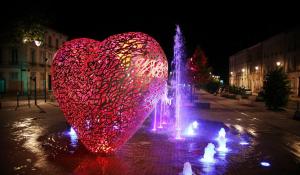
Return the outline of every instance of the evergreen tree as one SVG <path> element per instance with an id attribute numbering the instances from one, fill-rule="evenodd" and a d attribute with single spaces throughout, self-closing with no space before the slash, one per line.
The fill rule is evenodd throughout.
<path id="1" fill-rule="evenodd" d="M 289 98 L 290 90 L 290 82 L 288 79 L 287 75 L 283 70 L 283 68 L 277 68 L 277 69 L 270 71 L 267 75 L 266 80 L 264 84 L 264 97 L 266 106 L 270 109 L 278 110 L 282 107 L 286 106 Z"/>

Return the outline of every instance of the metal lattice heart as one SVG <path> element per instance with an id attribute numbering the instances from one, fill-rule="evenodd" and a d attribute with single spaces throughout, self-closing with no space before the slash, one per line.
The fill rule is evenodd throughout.
<path id="1" fill-rule="evenodd" d="M 101 42 L 86 38 L 76 39 L 65 43 L 58 51 L 54 57 L 52 67 L 52 72 L 53 92 L 68 122 L 74 129 L 78 135 L 80 140 L 85 146 L 89 150 L 96 153 L 112 153 L 129 139 L 139 127 L 150 113 L 157 102 L 163 93 L 164 86 L 166 85 L 168 65 L 164 52 L 156 41 L 146 34 L 134 32 L 114 35 Z"/>

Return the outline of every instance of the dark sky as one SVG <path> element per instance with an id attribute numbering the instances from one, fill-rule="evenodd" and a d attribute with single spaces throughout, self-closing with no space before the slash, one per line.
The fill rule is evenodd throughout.
<path id="1" fill-rule="evenodd" d="M 225 4 L 202 5 L 198 2 L 183 4 L 162 5 L 158 2 L 153 1 L 130 4 L 123 3 L 118 5 L 118 1 L 112 1 L 111 4 L 90 4 L 82 2 L 70 1 L 68 5 L 61 2 L 47 1 L 41 1 L 38 3 L 33 3 L 26 1 L 25 5 L 1 7 L 14 12 L 9 14 L 1 12 L 2 21 L 12 21 L 21 17 L 25 18 L 30 15 L 42 19 L 47 22 L 49 26 L 67 35 L 71 38 L 82 37 L 89 37 L 100 41 L 113 34 L 131 31 L 138 31 L 146 33 L 154 37 L 161 45 L 167 55 L 168 59 L 172 60 L 173 39 L 175 32 L 175 25 L 179 24 L 185 37 L 186 45 L 186 55 L 190 57 L 196 46 L 199 45 L 204 49 L 208 57 L 209 64 L 213 67 L 214 73 L 219 75 L 226 80 L 228 72 L 228 60 L 229 56 L 244 48 L 248 47 L 273 35 L 299 26 L 300 22 L 300 13 L 297 5 L 291 4 L 279 4 L 275 7 L 265 6 L 261 6 L 257 3 L 253 1 L 247 4 L 246 2 L 237 7 L 230 6 L 225 6 Z"/>

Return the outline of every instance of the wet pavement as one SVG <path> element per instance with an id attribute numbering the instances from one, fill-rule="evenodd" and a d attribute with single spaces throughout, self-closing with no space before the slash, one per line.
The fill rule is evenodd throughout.
<path id="1" fill-rule="evenodd" d="M 151 131 L 151 117 L 146 120 L 138 132 L 113 156 L 105 157 L 89 153 L 71 131 L 57 105 L 40 103 L 39 108 L 23 106 L 19 108 L 8 108 L 0 110 L 1 156 L 1 174 L 82 174 L 119 175 L 123 174 L 136 175 L 166 175 L 179 174 L 182 170 L 184 162 L 189 161 L 195 174 L 268 174 L 300 174 L 300 138 L 299 134 L 300 127 L 295 130 L 299 123 L 285 118 L 285 113 L 276 114 L 266 111 L 262 108 L 237 105 L 234 101 L 222 100 L 218 98 L 204 94 L 201 96 L 212 103 L 212 110 L 200 110 L 194 107 L 185 107 L 185 116 L 190 116 L 184 121 L 188 123 L 197 120 L 199 124 L 196 136 L 179 141 L 174 139 L 171 131 L 165 130 Z M 215 154 L 216 164 L 205 164 L 200 161 L 204 153 L 204 149 L 209 142 L 218 145 L 216 138 L 218 132 L 223 126 L 226 130 L 228 139 L 227 147 L 231 150 L 225 154 L 219 152 Z M 269 162 L 272 166 L 264 167 L 259 164 L 264 161 Z M 242 141 L 249 144 L 241 145 Z M 271 121 L 272 117 L 277 119 Z"/>

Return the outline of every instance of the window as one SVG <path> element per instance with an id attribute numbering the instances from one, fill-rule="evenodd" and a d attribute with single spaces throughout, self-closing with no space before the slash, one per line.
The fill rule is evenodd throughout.
<path id="1" fill-rule="evenodd" d="M 48 47 L 52 48 L 52 37 L 50 35 L 48 38 Z"/>
<path id="2" fill-rule="evenodd" d="M 18 80 L 18 72 L 10 72 L 9 76 L 10 74 L 10 80 Z"/>
<path id="3" fill-rule="evenodd" d="M 56 49 L 60 48 L 59 47 L 59 41 L 60 40 L 56 39 Z"/>
<path id="4" fill-rule="evenodd" d="M 12 58 L 11 63 L 15 65 L 16 64 L 18 64 L 18 49 L 16 48 L 12 48 L 11 51 L 11 60 Z"/>
<path id="5" fill-rule="evenodd" d="M 32 48 L 30 52 L 31 54 L 31 62 L 32 64 L 36 64 L 36 54 L 35 49 Z"/>

